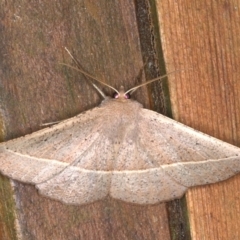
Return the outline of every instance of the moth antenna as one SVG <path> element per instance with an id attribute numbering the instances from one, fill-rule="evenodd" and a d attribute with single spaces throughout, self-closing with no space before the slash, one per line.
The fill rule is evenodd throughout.
<path id="1" fill-rule="evenodd" d="M 103 98 L 106 98 L 106 95 L 102 92 L 100 88 L 96 87 L 98 86 L 93 83 L 92 84 L 93 86 L 99 93 Z"/>
<path id="2" fill-rule="evenodd" d="M 173 73 L 175 73 L 179 71 L 185 71 L 183 70 L 177 70 L 173 71 L 169 73 L 164 75 L 150 80 L 140 84 L 126 91 L 124 94 L 128 94 L 127 93 L 131 94 L 138 89 L 138 88 L 153 82 L 159 80 L 163 79 L 164 78 Z"/>
<path id="3" fill-rule="evenodd" d="M 81 69 L 81 67 L 79 63 L 73 56 L 67 48 L 65 46 L 65 49 L 70 56 L 73 60 L 77 66 L 77 68 L 67 64 L 63 63 L 61 63 L 61 64 L 69 67 L 75 70 L 80 72 L 86 76 L 89 77 L 94 80 L 101 84 L 106 86 L 112 89 L 117 93 L 119 94 L 119 90 L 118 92 L 116 89 L 102 81 L 89 74 Z M 100 94 L 102 96 L 105 98 L 106 98 L 105 94 L 94 84 L 91 82 L 93 86 Z"/>

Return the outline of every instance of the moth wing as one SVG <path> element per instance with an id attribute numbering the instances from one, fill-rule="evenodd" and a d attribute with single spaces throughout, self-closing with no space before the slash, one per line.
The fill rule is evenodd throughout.
<path id="1" fill-rule="evenodd" d="M 103 171 L 96 171 L 88 170 L 72 166 L 70 166 L 63 171 L 47 181 L 36 185 L 37 188 L 41 194 L 68 204 L 85 204 L 93 202 L 102 199 L 108 195 L 111 183 L 111 172 Z"/>
<path id="2" fill-rule="evenodd" d="M 113 174 L 111 192 L 112 197 L 129 202 L 133 202 L 142 204 L 147 203 L 153 203 L 170 200 L 181 197 L 189 187 L 213 183 L 224 180 L 240 172 L 240 150 L 236 147 L 215 138 L 209 136 L 184 125 L 155 112 L 142 108 L 138 122 L 138 132 L 137 141 L 134 147 L 137 153 L 139 163 L 142 163 L 142 168 L 136 169 L 130 169 L 127 171 L 115 171 Z M 129 157 L 128 161 L 137 161 L 137 159 Z M 139 166 L 134 163 L 133 165 Z"/>
<path id="3" fill-rule="evenodd" d="M 111 145 L 108 139 L 103 139 L 104 123 L 104 117 L 102 107 L 98 107 L 64 121 L 56 125 L 22 137 L 0 144 L 0 172 L 4 175 L 16 180 L 36 185 L 42 194 L 69 203 L 83 203 L 95 201 L 107 195 L 110 187 L 110 182 L 111 176 L 103 170 L 111 168 L 111 156 L 112 152 Z"/>

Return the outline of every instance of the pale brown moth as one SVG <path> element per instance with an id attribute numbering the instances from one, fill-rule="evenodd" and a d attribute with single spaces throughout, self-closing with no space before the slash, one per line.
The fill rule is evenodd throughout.
<path id="1" fill-rule="evenodd" d="M 68 204 L 87 204 L 104 198 L 108 196 L 128 202 L 140 204 L 152 204 L 182 197 L 188 188 L 199 185 L 209 184 L 222 181 L 240 172 L 240 149 L 236 147 L 195 130 L 158 113 L 144 108 L 136 101 L 129 99 L 126 94 L 135 90 L 138 86 L 125 92 L 122 87 L 115 98 L 105 97 L 100 106 L 37 132 L 0 144 L 0 172 L 4 175 L 18 181 L 35 185 L 41 194 Z"/>

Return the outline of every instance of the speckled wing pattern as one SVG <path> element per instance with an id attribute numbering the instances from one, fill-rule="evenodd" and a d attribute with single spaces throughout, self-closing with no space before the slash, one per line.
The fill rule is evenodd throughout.
<path id="1" fill-rule="evenodd" d="M 140 158 L 144 162 L 137 161 L 133 164 L 139 168 L 132 171 L 113 172 L 111 194 L 114 198 L 121 199 L 128 202 L 133 202 L 141 204 L 151 204 L 180 198 L 186 191 L 190 187 L 218 182 L 226 179 L 240 172 L 240 149 L 234 146 L 202 133 L 173 120 L 157 113 L 143 108 L 140 112 L 139 128 L 137 146 Z M 130 158 L 129 161 L 135 160 Z"/>
<path id="2" fill-rule="evenodd" d="M 53 126 L 23 137 L 0 144 L 0 172 L 13 179 L 27 183 L 34 184 L 41 194 L 68 204 L 85 204 L 99 200 L 109 195 L 114 198 L 133 203 L 144 204 L 152 204 L 181 197 L 189 187 L 222 181 L 240 172 L 240 150 L 236 147 L 197 131 L 153 111 L 145 109 L 137 102 L 132 100 L 120 101 L 113 99 L 107 99 L 99 106 Z"/>

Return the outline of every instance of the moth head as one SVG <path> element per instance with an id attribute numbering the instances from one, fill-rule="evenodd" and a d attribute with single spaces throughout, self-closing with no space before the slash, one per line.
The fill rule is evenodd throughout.
<path id="1" fill-rule="evenodd" d="M 113 96 L 114 99 L 130 99 L 131 98 L 130 93 L 126 93 L 123 86 L 121 86 L 119 91 L 115 92 Z"/>

